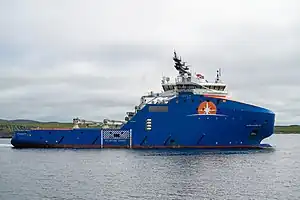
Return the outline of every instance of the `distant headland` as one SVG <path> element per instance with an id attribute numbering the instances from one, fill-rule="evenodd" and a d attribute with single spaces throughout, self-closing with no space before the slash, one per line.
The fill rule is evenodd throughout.
<path id="1" fill-rule="evenodd" d="M 23 119 L 9 120 L 0 119 L 0 138 L 11 138 L 14 131 L 35 128 L 70 128 L 74 127 L 72 123 L 54 122 L 43 122 L 32 120 Z M 274 128 L 275 134 L 300 134 L 300 125 L 289 125 L 285 126 L 275 126 Z"/>
<path id="2" fill-rule="evenodd" d="M 52 122 L 43 122 L 32 120 L 23 119 L 9 120 L 0 119 L 0 138 L 11 138 L 14 131 L 30 129 L 35 128 L 72 128 L 74 124 L 70 123 Z"/>

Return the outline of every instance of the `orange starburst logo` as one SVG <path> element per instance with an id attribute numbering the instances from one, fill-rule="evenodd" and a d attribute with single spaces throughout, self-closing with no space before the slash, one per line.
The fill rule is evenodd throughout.
<path id="1" fill-rule="evenodd" d="M 202 102 L 198 107 L 198 114 L 216 114 L 217 110 L 216 106 L 213 102 L 205 101 L 206 102 Z"/>

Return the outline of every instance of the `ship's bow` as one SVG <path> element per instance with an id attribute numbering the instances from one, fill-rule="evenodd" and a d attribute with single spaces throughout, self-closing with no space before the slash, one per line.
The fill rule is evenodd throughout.
<path id="1" fill-rule="evenodd" d="M 263 147 L 270 147 L 270 145 L 266 144 L 261 144 L 261 141 L 269 137 L 274 133 L 275 115 L 272 111 L 264 108 L 258 107 L 257 106 L 255 110 L 252 114 L 253 115 L 253 119 L 250 123 L 246 125 L 250 133 L 249 138 L 250 142 L 255 144 L 255 143 Z"/>

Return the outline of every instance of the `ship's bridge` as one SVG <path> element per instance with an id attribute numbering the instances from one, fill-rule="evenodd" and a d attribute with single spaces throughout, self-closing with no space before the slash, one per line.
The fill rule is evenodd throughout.
<path id="1" fill-rule="evenodd" d="M 189 66 L 186 65 L 186 62 L 183 62 L 180 57 L 179 59 L 177 56 L 175 51 L 173 59 L 175 63 L 174 67 L 179 73 L 180 74 L 176 77 L 174 82 L 170 82 L 170 78 L 168 77 L 163 77 L 162 80 L 162 87 L 164 92 L 173 91 L 178 91 L 187 90 L 192 92 L 196 94 L 214 93 L 218 94 L 227 95 L 226 86 L 226 84 L 221 81 L 221 69 L 217 69 L 217 74 L 214 82 L 210 82 L 206 80 L 202 74 L 196 73 L 193 76 L 192 74 L 189 70 Z"/>
<path id="2" fill-rule="evenodd" d="M 176 77 L 174 82 L 170 82 L 170 78 L 168 77 L 163 77 L 162 80 L 162 84 L 163 92 L 165 92 L 170 93 L 175 92 L 175 93 L 183 91 L 187 91 L 191 92 L 195 94 L 211 94 L 225 96 L 229 93 L 226 89 L 227 85 L 220 80 L 219 69 L 217 72 L 217 77 L 215 82 L 209 82 L 203 78 L 205 77 L 203 76 L 198 74 L 193 77 L 193 76 L 187 74 L 184 76 L 178 75 L 180 76 Z"/>
<path id="3" fill-rule="evenodd" d="M 190 77 L 186 78 L 179 76 L 178 77 L 174 79 L 176 80 L 173 82 L 169 82 L 169 78 L 167 77 L 163 77 L 162 82 L 162 87 L 164 92 L 175 90 L 179 91 L 182 90 L 193 90 L 196 94 L 198 90 L 208 91 L 213 92 L 211 91 L 227 93 L 225 89 L 226 89 L 226 84 L 221 82 L 209 82 L 205 80 L 202 80 L 198 78 Z"/>

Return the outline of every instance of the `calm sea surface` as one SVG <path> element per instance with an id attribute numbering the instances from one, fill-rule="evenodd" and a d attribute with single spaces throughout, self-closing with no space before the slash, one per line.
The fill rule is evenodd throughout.
<path id="1" fill-rule="evenodd" d="M 41 149 L 12 149 L 8 139 L 0 139 L 0 200 L 21 200 L 66 199 L 70 200 L 79 199 L 85 200 L 118 199 L 228 199 L 251 199 L 255 200 L 262 199 L 269 199 L 292 200 L 300 199 L 300 135 L 275 135 L 265 141 L 275 146 L 275 151 L 214 151 L 186 150 L 85 150 Z"/>

